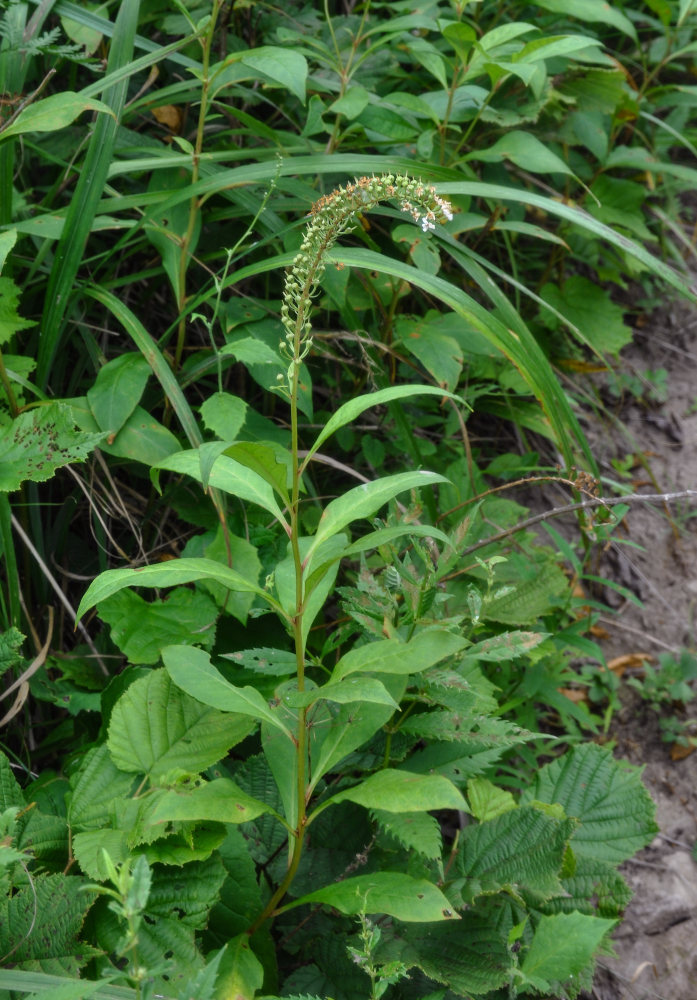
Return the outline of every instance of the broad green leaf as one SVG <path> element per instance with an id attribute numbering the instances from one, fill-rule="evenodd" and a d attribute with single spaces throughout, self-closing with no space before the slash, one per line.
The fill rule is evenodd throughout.
<path id="1" fill-rule="evenodd" d="M 485 162 L 496 162 L 507 159 L 522 169 L 535 173 L 560 173 L 573 176 L 573 172 L 562 159 L 553 152 L 533 134 L 520 131 L 511 131 L 502 136 L 494 145 L 484 150 L 476 150 L 464 159 Z"/>
<path id="2" fill-rule="evenodd" d="M 199 410 L 205 426 L 215 434 L 220 440 L 230 442 L 235 440 L 239 431 L 245 422 L 248 406 L 246 402 L 239 397 L 226 392 L 215 392 L 204 401 Z"/>
<path id="3" fill-rule="evenodd" d="M 377 772 L 358 785 L 340 792 L 330 798 L 329 803 L 334 804 L 344 801 L 350 801 L 370 809 L 380 809 L 395 813 L 444 809 L 467 811 L 467 804 L 460 791 L 447 779 L 439 775 L 421 775 L 393 769 L 384 769 Z M 328 803 L 323 802 L 320 808 L 324 808 Z"/>
<path id="4" fill-rule="evenodd" d="M 70 778 L 72 790 L 68 803 L 68 821 L 72 829 L 81 831 L 99 829 L 109 825 L 112 802 L 129 798 L 133 784 L 133 775 L 120 770 L 113 761 L 105 744 L 101 744 L 96 747 L 87 750 L 82 758 L 79 769 Z"/>
<path id="5" fill-rule="evenodd" d="M 540 294 L 543 300 L 554 308 L 572 324 L 571 329 L 581 341 L 597 353 L 617 355 L 632 339 L 632 329 L 623 320 L 625 309 L 618 304 L 613 303 L 607 289 L 581 275 L 573 275 L 560 286 L 548 284 L 542 288 Z M 555 328 L 559 325 L 555 318 L 547 323 Z"/>
<path id="6" fill-rule="evenodd" d="M 236 572 L 256 586 L 262 568 L 257 549 L 245 539 L 228 533 L 225 535 L 222 526 L 217 530 L 214 540 L 204 548 L 204 556 L 226 566 L 229 559 Z M 201 586 L 210 592 L 219 607 L 235 617 L 244 625 L 255 599 L 254 592 L 235 592 L 213 580 L 201 580 Z"/>
<path id="7" fill-rule="evenodd" d="M 282 716 L 286 731 L 282 731 L 265 721 L 261 725 L 262 750 L 276 784 L 282 802 L 285 819 L 290 829 L 297 829 L 299 816 L 298 801 L 298 768 L 299 758 L 296 737 L 292 734 L 298 732 L 299 714 L 289 709 L 283 703 Z M 306 746 L 306 766 L 309 747 Z M 309 734 L 309 728 L 306 724 L 306 734 Z"/>
<path id="8" fill-rule="evenodd" d="M 17 332 L 35 325 L 32 321 L 27 320 L 18 313 L 17 309 L 20 296 L 20 290 L 11 278 L 5 277 L 0 277 L 0 345 L 7 343 L 13 336 Z"/>
<path id="9" fill-rule="evenodd" d="M 316 616 L 321 612 L 334 585 L 339 567 L 339 561 L 346 552 L 347 546 L 347 537 L 342 533 L 334 535 L 324 542 L 317 553 L 318 569 L 304 579 L 302 635 L 305 642 Z M 296 607 L 296 568 L 290 543 L 287 548 L 286 557 L 276 564 L 274 579 L 279 599 L 289 619 L 295 615 Z M 313 538 L 300 538 L 300 557 L 306 561 L 313 546 Z"/>
<path id="10" fill-rule="evenodd" d="M 531 944 L 522 964 L 522 971 L 534 986 L 545 991 L 560 984 L 576 985 L 570 980 L 575 980 L 590 964 L 603 939 L 615 925 L 617 921 L 576 913 L 542 916 L 536 928 Z"/>
<path id="11" fill-rule="evenodd" d="M 181 445 L 173 433 L 138 404 L 110 444 L 107 439 L 100 443 L 100 450 L 118 458 L 124 458 L 151 466 L 174 452 L 181 450 Z M 80 430 L 95 433 L 100 430 L 93 416 L 86 397 L 72 397 L 63 401 L 71 407 L 76 424 Z"/>
<path id="12" fill-rule="evenodd" d="M 257 504 L 274 516 L 285 529 L 286 523 L 281 510 L 268 483 L 255 471 L 221 453 L 216 459 L 210 471 L 208 482 L 210 486 L 247 501 Z M 170 455 L 155 467 L 188 475 L 200 482 L 202 481 L 201 459 L 199 449 L 191 449 Z"/>
<path id="13" fill-rule="evenodd" d="M 482 822 L 496 818 L 504 813 L 516 808 L 516 802 L 511 793 L 496 786 L 487 779 L 475 777 L 470 779 L 467 784 L 467 797 L 471 813 L 478 821 Z"/>
<path id="14" fill-rule="evenodd" d="M 615 864 L 621 863 L 650 842 L 658 830 L 655 821 L 655 806 L 641 781 L 640 771 L 614 760 L 610 752 L 591 742 L 576 747 L 538 772 L 534 785 L 524 793 L 523 799 L 561 804 L 567 816 L 579 819 L 580 824 L 572 839 L 572 848 L 576 854 Z"/>
<path id="15" fill-rule="evenodd" d="M 439 385 L 452 390 L 457 386 L 461 375 L 464 358 L 461 347 L 455 339 L 433 327 L 425 331 L 421 330 L 415 325 L 411 329 L 403 330 L 400 342 L 402 348 L 415 357 Z"/>
<path id="16" fill-rule="evenodd" d="M 106 104 L 93 98 L 87 98 L 69 91 L 64 91 L 33 103 L 22 110 L 13 123 L 0 132 L 0 142 L 12 136 L 34 132 L 49 132 L 58 130 L 68 125 L 84 111 L 103 112 L 115 118 L 114 111 Z"/>
<path id="17" fill-rule="evenodd" d="M 306 557 L 306 564 L 309 565 L 312 555 L 321 543 L 332 537 L 352 522 L 370 517 L 374 513 L 397 495 L 406 490 L 417 489 L 447 481 L 443 476 L 426 471 L 402 473 L 385 477 L 370 483 L 366 483 L 352 489 L 329 503 L 323 512 L 315 535 Z"/>
<path id="18" fill-rule="evenodd" d="M 349 423 L 366 410 L 399 399 L 409 398 L 419 395 L 432 395 L 444 398 L 449 398 L 461 403 L 461 398 L 438 387 L 423 385 L 394 386 L 371 393 L 358 396 L 341 405 L 331 416 L 313 444 L 304 461 L 304 465 L 329 437 L 339 429 Z"/>
<path id="19" fill-rule="evenodd" d="M 209 821 L 237 824 L 250 821 L 264 813 L 273 811 L 269 806 L 247 794 L 229 779 L 219 778 L 204 783 L 192 788 L 185 787 L 168 790 L 158 798 L 156 806 L 147 816 L 148 825 L 176 822 Z"/>
<path id="20" fill-rule="evenodd" d="M 242 933 L 228 942 L 222 955 L 216 980 L 215 995 L 216 1000 L 252 1000 L 262 988 L 264 977 L 264 968 L 252 950 L 249 934 Z"/>
<path id="21" fill-rule="evenodd" d="M 296 906 L 311 903 L 323 903 L 349 915 L 378 913 L 392 916 L 401 921 L 426 923 L 460 918 L 453 911 L 447 899 L 436 886 L 426 880 L 413 878 L 405 874 L 392 872 L 377 872 L 370 875 L 362 875 L 348 878 L 304 896 L 284 908 L 289 909 Z"/>
<path id="22" fill-rule="evenodd" d="M 83 597 L 78 608 L 77 621 L 90 608 L 126 587 L 170 587 L 199 580 L 212 579 L 233 591 L 251 592 L 263 597 L 273 606 L 278 607 L 271 597 L 258 586 L 230 568 L 210 559 L 200 558 L 182 558 L 148 566 L 107 570 L 94 580 Z"/>
<path id="23" fill-rule="evenodd" d="M 236 713 L 259 721 L 263 720 L 288 735 L 288 731 L 280 720 L 278 712 L 273 710 L 260 692 L 250 686 L 237 687 L 225 679 L 221 673 L 211 664 L 210 656 L 202 650 L 186 646 L 171 646 L 163 650 L 162 659 L 168 672 L 175 684 L 200 702 L 220 709 L 222 713 Z"/>
<path id="24" fill-rule="evenodd" d="M 196 448 L 202 441 L 202 435 L 191 409 L 169 365 L 155 342 L 135 314 L 114 294 L 100 286 L 85 288 L 85 293 L 105 306 L 121 324 L 146 359 L 177 416 L 191 446 Z"/>
<path id="25" fill-rule="evenodd" d="M 270 80 L 291 92 L 304 104 L 308 66 L 305 57 L 291 47 L 265 46 L 242 53 L 240 59 L 241 63 L 261 73 Z"/>
<path id="26" fill-rule="evenodd" d="M 211 598 L 202 593 L 181 587 L 174 590 L 163 599 L 147 602 L 130 590 L 121 591 L 99 605 L 99 617 L 111 627 L 111 638 L 132 664 L 154 664 L 158 662 L 163 648 L 176 643 L 196 644 L 208 649 L 212 647 L 216 633 L 217 609 Z"/>
<path id="27" fill-rule="evenodd" d="M 230 446 L 226 451 L 226 455 L 255 472 L 273 488 L 283 500 L 285 505 L 289 505 L 288 492 L 292 479 L 292 455 L 278 443 L 272 442 L 253 442 L 241 441 Z"/>
<path id="28" fill-rule="evenodd" d="M 428 926 L 404 928 L 405 946 L 399 956 L 402 961 L 418 967 L 430 978 L 447 986 L 460 997 L 482 996 L 510 982 L 515 959 L 510 953 L 505 933 L 494 918 L 470 910 L 463 912 L 462 921 L 456 924 L 435 924 Z"/>
<path id="29" fill-rule="evenodd" d="M 128 838 L 125 830 L 105 828 L 95 830 L 90 830 L 74 834 L 71 841 L 73 855 L 83 873 L 88 877 L 97 881 L 106 881 L 109 876 L 109 872 L 104 862 L 103 851 L 107 852 L 111 860 L 117 866 L 128 859 L 131 853 L 128 846 Z"/>
<path id="30" fill-rule="evenodd" d="M 153 782 L 178 769 L 186 773 L 199 773 L 223 758 L 230 748 L 245 738 L 254 727 L 245 714 L 239 713 L 236 719 L 227 712 L 216 710 L 196 699 L 174 684 L 165 670 L 155 670 L 145 677 L 133 682 L 120 698 L 112 711 L 107 742 L 112 759 L 121 770 L 131 773 L 144 774 Z M 202 651 L 186 647 L 169 647 L 185 651 L 179 662 L 198 653 L 207 657 Z"/>
<path id="31" fill-rule="evenodd" d="M 229 660 L 245 669 L 267 676 L 287 677 L 296 673 L 297 664 L 295 651 L 279 650 L 267 647 L 256 648 L 221 654 L 221 658 Z"/>
<path id="32" fill-rule="evenodd" d="M 50 403 L 21 413 L 12 423 L 0 429 L 0 492 L 14 492 L 25 481 L 42 482 L 52 477 L 57 469 L 70 463 L 84 460 L 88 455 L 104 438 L 103 433 L 91 434 L 75 430 L 72 412 L 69 407 L 59 403 Z"/>
<path id="33" fill-rule="evenodd" d="M 341 707 L 335 717 L 317 729 L 313 743 L 312 770 L 311 788 L 315 786 L 319 780 L 355 749 L 365 743 L 388 722 L 394 713 L 393 707 L 367 703 L 357 703 Z M 398 691 L 392 690 L 395 700 L 399 701 Z"/>
<path id="34" fill-rule="evenodd" d="M 576 18 L 584 22 L 610 24 L 618 29 L 635 41 L 637 40 L 636 30 L 632 22 L 622 11 L 618 6 L 604 0 L 539 0 L 538 6 L 563 16 Z"/>
<path id="35" fill-rule="evenodd" d="M 139 403 L 152 369 L 139 353 L 125 353 L 110 361 L 99 370 L 95 383 L 87 392 L 87 399 L 92 413 L 100 430 L 109 432 L 109 443 L 113 443 L 114 436 L 120 431 Z"/>
<path id="36" fill-rule="evenodd" d="M 427 669 L 446 657 L 454 655 L 466 647 L 469 643 L 466 639 L 441 629 L 436 629 L 419 633 L 407 643 L 394 639 L 382 640 L 352 649 L 339 660 L 330 676 L 333 683 L 353 673 L 359 672 L 370 672 L 403 675 L 420 672 Z"/>

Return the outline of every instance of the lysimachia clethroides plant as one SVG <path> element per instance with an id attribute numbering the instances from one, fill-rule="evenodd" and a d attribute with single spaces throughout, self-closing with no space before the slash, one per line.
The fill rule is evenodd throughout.
<path id="1" fill-rule="evenodd" d="M 237 923 L 222 966 L 244 997 L 261 990 L 265 974 L 254 944 L 274 920 L 305 903 L 359 917 L 366 935 L 366 914 L 381 914 L 385 958 L 368 955 L 364 961 L 376 997 L 395 971 L 417 968 L 429 983 L 445 983 L 459 996 L 481 995 L 506 987 L 511 995 L 562 988 L 573 996 L 619 909 L 614 903 L 597 917 L 589 898 L 603 879 L 623 899 L 613 866 L 652 837 L 651 806 L 637 779 L 618 779 L 607 753 L 591 745 L 568 757 L 564 770 L 544 772 L 525 804 L 481 778 L 465 761 L 477 742 L 491 748 L 490 758 L 531 736 L 495 716 L 495 703 L 476 692 L 467 679 L 478 661 L 516 654 L 515 632 L 475 646 L 462 632 L 468 617 L 423 617 L 386 624 L 384 636 L 325 644 L 326 654 L 307 652 L 308 634 L 333 592 L 341 560 L 356 560 L 401 538 L 426 539 L 430 559 L 452 558 L 457 543 L 437 527 L 397 516 L 352 536 L 350 526 L 367 522 L 404 492 L 426 490 L 446 479 L 418 468 L 362 484 L 326 503 L 313 534 L 304 534 L 299 512 L 307 467 L 327 439 L 369 408 L 422 395 L 449 397 L 455 406 L 465 403 L 436 385 L 394 385 L 347 401 L 331 416 L 307 451 L 300 448 L 298 414 L 303 362 L 312 348 L 311 303 L 336 240 L 382 200 L 393 202 L 426 233 L 452 218 L 452 207 L 430 186 L 407 176 L 364 177 L 323 197 L 313 207 L 305 236 L 286 278 L 281 314 L 283 370 L 273 388 L 290 404 L 290 453 L 264 442 L 211 442 L 166 457 L 156 468 L 191 476 L 209 490 L 226 493 L 266 511 L 287 541 L 285 553 L 262 583 L 241 561 L 188 556 L 152 566 L 108 570 L 91 583 L 78 615 L 126 587 L 166 587 L 195 582 L 213 583 L 248 601 L 245 613 L 277 615 L 288 637 L 287 648 L 237 651 L 162 644 L 162 668 L 134 680 L 112 709 L 107 742 L 109 760 L 94 756 L 75 779 L 70 817 L 76 861 L 90 877 L 104 880 L 97 849 L 104 848 L 121 864 L 146 851 L 149 861 L 170 864 L 172 836 L 184 837 L 177 858 L 196 850 L 194 865 L 215 851 L 232 826 L 269 851 L 260 861 L 266 876 L 253 890 L 237 887 L 235 865 L 228 863 L 226 880 L 245 923 Z M 308 886 L 307 856 L 326 833 L 327 811 L 339 807 L 355 816 L 365 810 L 402 848 L 332 870 Z M 123 772 L 141 775 L 127 829 L 95 830 L 91 812 L 81 829 L 80 805 L 99 766 L 111 782 Z M 633 831 L 608 859 L 579 849 L 579 882 L 571 841 L 594 793 L 605 806 L 599 821 L 621 826 L 627 798 L 643 803 Z M 473 819 L 442 855 L 442 834 L 431 813 L 444 809 Z M 246 764 L 229 769 L 216 765 L 245 740 Z M 556 956 L 556 942 L 574 940 L 572 951 Z M 231 661 L 243 667 L 246 683 L 236 683 Z M 401 751 L 391 741 L 405 721 Z M 254 682 L 262 657 L 267 675 Z M 588 827 L 594 844 L 605 832 Z M 279 680 L 269 698 L 269 677 Z M 408 928 L 425 924 L 416 936 Z"/>

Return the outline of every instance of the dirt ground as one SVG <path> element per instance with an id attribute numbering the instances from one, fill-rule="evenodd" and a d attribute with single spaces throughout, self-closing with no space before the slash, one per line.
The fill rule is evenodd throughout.
<path id="1" fill-rule="evenodd" d="M 697 863 L 691 854 L 697 839 L 697 751 L 681 760 L 672 759 L 670 745 L 662 741 L 656 715 L 624 681 L 621 688 L 622 707 L 615 715 L 610 733 L 616 755 L 644 767 L 644 781 L 656 802 L 660 832 L 651 845 L 622 869 L 635 894 L 614 937 L 617 957 L 601 959 L 593 992 L 585 1000 L 697 1000 Z M 647 318 L 637 330 L 635 343 L 621 355 L 625 374 L 644 381 L 647 398 L 657 380 L 644 374 L 665 368 L 668 376 L 665 401 L 638 399 L 631 394 L 604 396 L 609 410 L 625 425 L 626 432 L 591 420 L 586 427 L 604 476 L 620 479 L 609 459 L 634 454 L 644 458 L 630 471 L 632 489 L 639 493 L 671 492 L 697 488 L 697 308 L 668 301 L 665 307 Z M 631 653 L 658 654 L 683 648 L 697 651 L 697 501 L 672 503 L 669 516 L 660 506 L 634 505 L 626 519 L 626 537 L 642 546 L 642 551 L 621 544 L 605 554 L 598 573 L 622 584 L 642 599 L 643 609 L 607 590 L 604 595 L 617 611 L 602 623 L 608 634 L 601 642 L 607 659 Z M 697 718 L 697 700 L 688 709 Z"/>

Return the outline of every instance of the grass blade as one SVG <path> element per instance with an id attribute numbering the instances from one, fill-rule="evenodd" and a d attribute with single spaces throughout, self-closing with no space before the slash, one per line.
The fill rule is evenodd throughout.
<path id="1" fill-rule="evenodd" d="M 62 235 L 58 243 L 46 293 L 37 360 L 36 381 L 42 389 L 46 387 L 52 364 L 59 348 L 63 330 L 63 321 L 86 244 L 103 190 L 127 93 L 127 80 L 122 80 L 104 92 L 103 100 L 115 113 L 115 118 L 105 115 L 99 116 L 90 140 L 86 156 L 67 215 Z M 123 0 L 115 23 L 107 70 L 110 74 L 131 62 L 140 4 L 139 0 Z"/>

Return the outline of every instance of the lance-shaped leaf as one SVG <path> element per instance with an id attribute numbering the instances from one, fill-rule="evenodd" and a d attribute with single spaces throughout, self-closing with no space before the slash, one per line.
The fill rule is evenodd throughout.
<path id="1" fill-rule="evenodd" d="M 403 675 L 420 672 L 434 665 L 444 658 L 455 654 L 467 646 L 469 642 L 462 637 L 441 629 L 435 629 L 420 633 L 405 644 L 396 639 L 387 639 L 356 648 L 350 651 L 339 660 L 331 676 L 331 681 L 335 682 L 353 673 L 360 672 L 371 672 Z"/>
<path id="2" fill-rule="evenodd" d="M 183 788 L 169 789 L 159 797 L 153 810 L 147 814 L 146 825 L 152 825 L 177 821 L 210 821 L 236 824 L 250 821 L 267 812 L 275 812 L 263 802 L 250 796 L 229 779 L 219 778 L 205 783 L 193 788 Z"/>
<path id="3" fill-rule="evenodd" d="M 0 132 L 0 142 L 12 136 L 34 132 L 49 132 L 58 130 L 68 125 L 83 112 L 87 110 L 106 113 L 116 118 L 112 108 L 100 101 L 93 98 L 87 98 L 74 92 L 64 91 L 28 105 L 17 117 L 14 122 Z"/>
<path id="4" fill-rule="evenodd" d="M 394 769 L 384 769 L 372 775 L 360 784 L 337 793 L 319 807 L 318 812 L 330 804 L 336 804 L 343 801 L 350 801 L 369 809 L 377 809 L 397 813 L 447 809 L 467 811 L 467 803 L 454 784 L 440 775 L 422 775 Z"/>
<path id="5" fill-rule="evenodd" d="M 306 557 L 308 565 L 318 546 L 354 521 L 369 517 L 401 492 L 447 481 L 445 477 L 426 471 L 419 471 L 399 474 L 382 478 L 370 483 L 365 483 L 348 491 L 328 504 L 321 517 L 315 537 Z"/>
<path id="6" fill-rule="evenodd" d="M 205 472 L 208 472 L 208 482 L 210 486 L 258 505 L 273 515 L 286 530 L 287 525 L 270 485 L 254 470 L 225 455 L 218 455 L 209 468 L 205 458 L 207 448 L 218 449 L 221 443 L 213 442 L 198 449 L 186 450 L 169 456 L 158 464 L 158 468 L 189 475 L 199 482 L 203 481 Z M 205 459 L 202 464 L 202 453 Z"/>
<path id="7" fill-rule="evenodd" d="M 169 674 L 175 684 L 200 702 L 217 708 L 224 712 L 230 712 L 251 717 L 258 721 L 265 721 L 289 735 L 287 728 L 280 720 L 278 712 L 272 709 L 261 693 L 251 686 L 237 687 L 225 679 L 212 663 L 208 654 L 201 649 L 185 646 L 169 646 L 162 651 L 162 659 Z"/>
<path id="8" fill-rule="evenodd" d="M 308 690 L 291 692 L 283 696 L 285 703 L 294 708 L 308 707 L 321 700 L 342 704 L 357 702 L 370 702 L 378 704 L 389 705 L 396 709 L 400 708 L 398 704 L 380 681 L 374 678 L 351 677 L 335 683 L 329 683 L 319 688 Z"/>
<path id="9" fill-rule="evenodd" d="M 210 559 L 200 558 L 181 558 L 154 565 L 132 568 L 127 567 L 106 571 L 96 578 L 89 587 L 80 603 L 76 617 L 78 621 L 87 610 L 126 587 L 169 587 L 200 580 L 213 580 L 233 591 L 250 592 L 261 596 L 283 616 L 283 611 L 271 597 L 259 586 L 228 567 Z"/>
<path id="10" fill-rule="evenodd" d="M 286 909 L 309 903 L 324 903 L 347 915 L 378 913 L 386 914 L 405 922 L 433 922 L 460 918 L 452 909 L 448 900 L 436 886 L 426 880 L 413 878 L 406 874 L 391 872 L 377 872 L 372 874 L 356 876 L 328 886 L 304 896 L 290 904 Z"/>
<path id="11" fill-rule="evenodd" d="M 368 394 L 363 394 L 348 401 L 332 414 L 309 451 L 303 463 L 305 466 L 312 456 L 330 436 L 342 427 L 349 423 L 366 410 L 399 399 L 413 397 L 419 395 L 430 395 L 452 399 L 461 403 L 462 401 L 458 396 L 439 387 L 424 385 L 402 385 L 393 386 Z"/>

